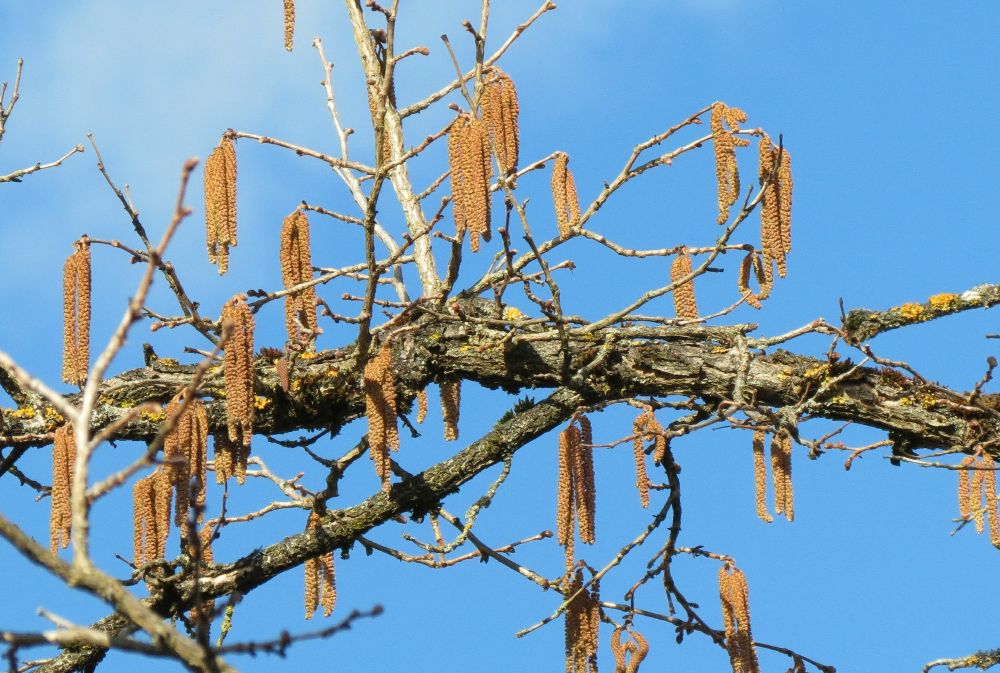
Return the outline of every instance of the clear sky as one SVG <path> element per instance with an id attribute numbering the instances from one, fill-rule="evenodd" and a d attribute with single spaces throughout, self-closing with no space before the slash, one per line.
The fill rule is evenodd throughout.
<path id="1" fill-rule="evenodd" d="M 1000 5 L 990 2 L 779 2 L 775 0 L 567 0 L 532 27 L 500 63 L 519 87 L 523 165 L 558 148 L 570 154 L 581 199 L 590 200 L 618 171 L 634 145 L 718 99 L 745 109 L 751 125 L 782 133 L 794 159 L 796 189 L 790 273 L 760 313 L 744 308 L 726 320 L 760 323 L 760 334 L 777 334 L 848 307 L 882 308 L 994 281 L 999 136 L 990 130 L 998 103 Z M 179 0 L 169 3 L 104 0 L 87 3 L 0 3 L 0 80 L 12 80 L 18 56 L 25 59 L 21 98 L 0 149 L 0 174 L 60 155 L 93 131 L 113 178 L 127 184 L 148 230 L 162 232 L 173 206 L 181 163 L 191 155 L 205 157 L 226 128 L 270 135 L 323 151 L 337 151 L 311 37 L 323 38 L 356 157 L 371 156 L 371 139 L 356 53 L 341 3 L 299 0 L 295 52 L 282 48 L 281 3 Z M 684 467 L 685 524 L 681 543 L 733 555 L 749 577 L 755 636 L 849 671 L 915 670 L 931 659 L 1000 646 L 994 611 L 1000 592 L 990 578 L 1000 553 L 968 529 L 950 537 L 955 512 L 955 473 L 892 466 L 871 453 L 845 473 L 841 453 L 808 462 L 800 446 L 795 457 L 796 522 L 765 525 L 754 517 L 749 436 L 721 430 L 676 442 L 677 459 Z M 559 600 L 493 563 L 433 571 L 356 550 L 349 560 L 338 561 L 339 614 L 381 603 L 387 613 L 329 641 L 295 646 L 288 660 L 236 659 L 248 672 L 300 667 L 349 672 L 560 670 L 563 626 L 554 624 L 517 641 L 512 634 L 554 611 Z M 79 234 L 134 243 L 129 221 L 100 176 L 89 148 L 62 167 L 0 186 L 0 347 L 52 384 L 59 375 L 61 264 Z M 236 291 L 280 285 L 275 242 L 281 219 L 303 199 L 349 212 L 348 194 L 324 164 L 244 140 L 238 142 L 240 234 L 230 274 L 220 279 L 204 259 L 200 172 L 188 199 L 195 208 L 168 255 L 210 315 Z M 710 146 L 630 185 L 591 222 L 592 228 L 633 246 L 707 245 L 717 230 Z M 874 343 L 884 357 L 907 360 L 926 375 L 958 389 L 972 388 L 994 343 L 995 315 L 984 312 L 884 335 Z M 408 104 L 449 82 L 454 70 L 437 35 L 448 32 L 466 64 L 471 54 L 460 20 L 479 17 L 475 1 L 401 2 L 399 43 L 429 46 L 431 56 L 407 59 L 398 69 L 397 98 Z M 482 519 L 481 536 L 498 545 L 554 527 L 555 437 L 547 437 L 519 453 L 510 482 Z M 623 266 L 581 241 L 558 250 L 578 265 L 562 282 L 568 310 L 595 318 L 667 276 L 662 259 Z M 66 592 L 7 547 L 0 547 L 0 566 L 20 579 L 4 586 L 0 629 L 47 629 L 38 606 L 84 624 L 106 613 L 98 602 Z M 649 520 L 630 485 L 628 445 L 598 455 L 598 543 L 585 557 L 601 566 Z M 252 593 L 236 612 L 231 640 L 271 637 L 281 627 L 302 630 L 301 573 L 295 570 Z M 109 336 L 140 273 L 122 254 L 95 248 L 94 344 Z M 697 633 L 677 647 L 671 627 L 639 620 L 652 648 L 644 670 L 728 670 L 726 656 Z M 123 495 L 96 508 L 95 547 L 106 570 L 126 574 L 115 553 L 130 557 L 130 503 Z M 711 624 L 720 625 L 714 562 L 678 559 L 675 575 Z M 9 476 L 0 480 L 0 505 L 39 539 L 47 539 L 48 506 Z M 331 266 L 360 259 L 358 233 L 314 217 L 314 262 Z M 216 559 L 227 560 L 304 526 L 304 512 L 282 513 L 250 534 L 221 540 Z M 471 442 L 511 403 L 505 396 L 467 387 L 461 436 Z M 183 345 L 203 346 L 197 333 L 139 328 L 115 370 L 141 365 L 140 343 L 152 340 L 161 355 L 179 355 Z M 493 2 L 489 43 L 495 46 L 538 6 L 533 0 Z M 728 271 L 698 287 L 703 308 L 726 305 L 735 296 L 734 259 L 719 262 Z M 433 427 L 400 458 L 409 469 L 420 469 L 450 454 Z M 522 182 L 541 231 L 553 234 L 546 170 Z M 284 475 L 307 469 L 299 455 L 257 439 L 253 450 Z M 518 559 L 554 577 L 562 558 L 553 543 L 519 551 Z M 598 442 L 629 434 L 630 413 L 609 412 L 594 419 Z M 442 127 L 453 114 L 441 107 L 410 120 L 408 144 Z M 259 314 L 258 345 L 281 345 L 280 307 Z M 233 511 L 246 511 L 276 495 L 254 483 L 231 500 Z M 98 470 L 112 471 L 140 449 L 123 443 L 98 455 Z M 443 170 L 440 146 L 413 169 L 419 185 Z M 51 454 L 39 449 L 22 462 L 29 473 L 47 482 Z M 619 600 L 641 563 L 604 585 L 604 598 Z M 318 449 L 338 456 L 364 429 L 354 426 Z M 450 508 L 460 513 L 485 487 L 491 474 L 471 484 Z M 405 548 L 399 524 L 372 533 L 379 542 Z M 644 609 L 667 611 L 662 593 L 652 588 L 639 601 Z M 135 670 L 136 658 L 115 653 L 103 671 Z M 745 186 L 755 181 L 755 151 L 741 154 Z M 353 332 L 330 328 L 320 346 L 340 346 Z M 345 503 L 376 488 L 373 479 L 346 488 Z M 763 670 L 785 670 L 787 659 L 764 653 Z M 337 308 L 341 292 L 358 289 L 344 284 L 320 291 Z M 808 339 L 790 348 L 820 353 L 828 343 Z M 151 302 L 172 312 L 170 297 L 158 285 Z M 472 258 L 463 280 L 474 280 L 487 261 Z M 859 429 L 848 440 L 860 445 L 883 437 Z M 384 220 L 398 229 L 400 215 L 384 202 Z M 161 662 L 140 662 L 149 671 L 177 669 Z M 613 669 L 604 633 L 602 667 Z M 649 308 L 670 316 L 669 298 Z"/>

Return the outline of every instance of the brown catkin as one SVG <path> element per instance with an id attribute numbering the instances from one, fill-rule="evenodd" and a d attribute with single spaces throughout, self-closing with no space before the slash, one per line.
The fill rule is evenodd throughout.
<path id="1" fill-rule="evenodd" d="M 292 51 L 293 47 L 293 43 L 295 20 L 295 9 L 294 0 L 284 0 L 284 46 L 287 51 Z"/>
<path id="2" fill-rule="evenodd" d="M 566 598 L 580 592 L 568 605 L 565 612 L 565 649 L 567 673 L 597 673 L 598 628 L 600 619 L 599 588 L 596 582 L 592 585 L 591 591 L 584 590 L 582 570 L 577 569 L 570 580 L 564 583 Z"/>
<path id="3" fill-rule="evenodd" d="M 365 367 L 363 379 L 366 407 L 366 414 L 369 427 L 368 434 L 369 452 L 375 466 L 375 470 L 382 483 L 382 490 L 388 492 L 390 485 L 390 467 L 389 450 L 398 450 L 399 446 L 395 384 L 392 375 L 391 349 L 388 343 L 382 345 L 377 355 L 369 359 Z"/>
<path id="4" fill-rule="evenodd" d="M 968 466 L 972 464 L 974 460 L 974 456 L 967 456 L 961 461 L 960 465 L 963 469 L 958 470 L 958 500 L 960 516 L 964 519 L 969 519 L 972 512 L 972 508 L 969 471 Z"/>
<path id="5" fill-rule="evenodd" d="M 788 521 L 792 521 L 794 517 L 794 503 L 791 476 L 791 437 L 787 431 L 780 431 L 773 435 L 771 445 L 771 461 L 775 503 L 775 514 L 784 514 Z"/>
<path id="6" fill-rule="evenodd" d="M 763 134 L 759 141 L 759 178 L 763 193 L 760 209 L 761 215 L 761 242 L 765 275 L 770 284 L 773 274 L 772 260 L 777 263 L 779 275 L 783 278 L 786 274 L 786 256 L 790 248 L 791 183 L 790 160 L 786 157 L 787 151 L 781 148 L 782 157 L 779 161 L 779 148 L 775 147 L 767 134 Z M 787 194 L 782 186 L 787 179 Z"/>
<path id="7" fill-rule="evenodd" d="M 186 535 L 188 523 L 187 511 L 192 505 L 198 509 L 197 523 L 203 519 L 205 491 L 208 422 L 207 413 L 201 400 L 193 399 L 176 419 L 174 429 L 164 438 L 164 449 L 165 463 L 175 495 L 174 524 L 181 528 L 182 535 Z M 166 406 L 166 413 L 168 417 L 176 415 L 184 402 L 179 394 Z M 190 502 L 192 477 L 197 480 L 194 492 L 195 500 Z"/>
<path id="8" fill-rule="evenodd" d="M 751 272 L 753 268 L 755 254 L 752 252 L 747 254 L 741 262 L 737 283 L 739 291 L 747 303 L 755 309 L 761 309 L 762 306 L 760 301 L 763 297 L 752 291 L 749 284 Z"/>
<path id="9" fill-rule="evenodd" d="M 731 207 L 737 202 L 740 192 L 740 181 L 735 152 L 735 147 L 748 145 L 748 141 L 734 135 L 741 123 L 746 121 L 746 115 L 741 109 L 726 106 L 722 101 L 713 105 L 710 117 L 710 128 L 713 140 L 717 186 L 718 223 L 723 224 L 728 220 Z"/>
<path id="10" fill-rule="evenodd" d="M 300 210 L 296 210 L 284 219 L 281 232 L 280 251 L 280 260 L 283 283 L 286 290 L 310 280 L 313 276 L 310 246 L 310 231 L 308 217 Z M 285 322 L 289 342 L 305 345 L 311 345 L 319 331 L 317 320 L 315 286 L 310 286 L 285 297 Z"/>
<path id="11" fill-rule="evenodd" d="M 305 619 L 311 619 L 315 613 L 317 607 L 322 606 L 324 616 L 330 616 L 334 610 L 336 599 L 336 590 L 333 551 L 325 553 L 318 557 L 307 559 L 304 565 L 305 573 Z M 320 526 L 320 518 L 316 512 L 312 510 L 307 521 L 307 530 L 318 530 Z"/>
<path id="12" fill-rule="evenodd" d="M 756 429 L 753 435 L 753 458 L 756 511 L 759 518 L 767 523 L 771 523 L 773 518 L 768 511 L 766 501 L 766 465 L 764 453 L 764 444 L 765 434 L 763 430 Z"/>
<path id="13" fill-rule="evenodd" d="M 449 131 L 449 165 L 451 177 L 453 209 L 456 226 L 456 236 L 460 237 L 467 231 L 470 238 L 470 246 L 473 252 L 479 251 L 480 237 L 488 241 L 491 237 L 490 222 L 490 180 L 492 173 L 489 144 L 489 131 L 485 120 L 462 114 L 454 121 Z"/>
<path id="14" fill-rule="evenodd" d="M 564 431 L 559 434 L 558 447 L 558 472 L 557 495 L 557 542 L 568 549 L 573 544 L 574 508 L 574 491 L 570 437 L 568 431 Z"/>
<path id="15" fill-rule="evenodd" d="M 595 544 L 595 527 L 594 523 L 596 506 L 594 471 L 592 452 L 592 448 L 588 443 L 584 445 L 580 428 L 572 423 L 566 430 L 574 495 L 575 513 L 578 524 L 580 539 L 586 544 Z"/>
<path id="16" fill-rule="evenodd" d="M 519 149 L 519 131 L 518 124 L 519 106 L 516 90 L 510 77 L 500 69 L 494 66 L 491 71 L 491 75 L 485 82 L 481 104 L 484 118 L 486 119 L 494 150 L 502 175 L 509 175 L 517 171 Z"/>
<path id="17" fill-rule="evenodd" d="M 759 665 L 753 642 L 750 620 L 747 579 L 742 571 L 727 563 L 719 571 L 719 589 L 726 639 L 726 644 L 730 657 L 733 673 L 759 673 Z"/>
<path id="18" fill-rule="evenodd" d="M 551 181 L 551 187 L 556 215 L 556 222 L 561 238 L 565 239 L 571 235 L 571 230 L 579 224 L 581 212 L 573 174 L 568 167 L 569 157 L 566 152 L 558 152 L 555 158 Z"/>
<path id="19" fill-rule="evenodd" d="M 137 481 L 133 488 L 134 561 L 137 566 L 146 564 L 165 556 L 166 542 L 169 532 L 171 493 L 170 477 L 165 470 L 159 468 L 152 473 Z"/>
<path id="20" fill-rule="evenodd" d="M 988 453 L 983 455 L 981 464 L 986 470 L 983 475 L 984 495 L 990 540 L 995 547 L 1000 547 L 1000 518 L 998 514 L 996 465 L 992 457 Z"/>
<path id="21" fill-rule="evenodd" d="M 445 381 L 440 383 L 440 397 L 444 429 L 444 440 L 451 441 L 458 439 L 459 434 L 458 424 L 460 411 L 461 387 L 461 380 L 454 381 Z"/>
<path id="22" fill-rule="evenodd" d="M 86 379 L 89 366 L 89 343 L 91 304 L 91 260 L 89 239 L 85 236 L 75 243 L 75 252 L 67 258 L 64 266 L 63 279 L 64 319 L 64 339 L 62 377 L 64 382 L 82 386 Z"/>
<path id="23" fill-rule="evenodd" d="M 779 230 L 783 255 L 779 269 L 784 267 L 784 259 L 791 251 L 791 217 L 793 186 L 790 155 L 786 147 L 782 147 L 778 170 L 779 218 Z M 784 271 L 780 275 L 785 276 Z"/>
<path id="24" fill-rule="evenodd" d="M 206 218 L 206 239 L 209 261 L 218 265 L 219 275 L 225 274 L 228 269 L 229 248 L 237 246 L 236 201 L 236 158 L 232 138 L 227 134 L 222 137 L 219 144 L 206 159 L 204 173 L 205 214 Z"/>
<path id="25" fill-rule="evenodd" d="M 653 414 L 652 409 L 647 407 L 635 420 L 633 424 L 633 450 L 636 469 L 636 486 L 639 493 L 641 505 L 645 508 L 649 506 L 649 493 L 650 483 L 645 464 L 644 441 L 648 435 L 648 431 L 652 429 L 651 425 L 655 423 L 655 427 L 660 427 Z"/>
<path id="26" fill-rule="evenodd" d="M 648 641 L 638 632 L 625 625 L 617 627 L 612 633 L 611 647 L 615 662 L 615 668 L 614 673 L 637 673 L 641 663 L 648 654 L 649 648 Z M 626 640 L 622 642 L 622 634 L 625 634 Z"/>
<path id="27" fill-rule="evenodd" d="M 695 293 L 693 277 L 682 284 L 674 288 L 672 292 L 674 301 L 675 313 L 678 319 L 694 320 L 699 317 Z M 670 269 L 670 280 L 672 284 L 688 276 L 692 273 L 691 259 L 686 249 L 682 249 L 673 260 Z"/>
<path id="28" fill-rule="evenodd" d="M 977 533 L 981 534 L 984 530 L 984 512 L 982 504 L 983 494 L 983 471 L 978 469 L 973 469 L 971 477 L 971 486 L 969 502 L 971 511 L 973 516 Z M 973 464 L 973 468 L 978 466 L 978 461 Z"/>
<path id="29" fill-rule="evenodd" d="M 416 393 L 417 405 L 417 411 L 416 420 L 418 424 L 422 424 L 425 421 L 428 409 L 428 399 L 426 389 L 421 389 Z"/>
<path id="30" fill-rule="evenodd" d="M 255 402 L 254 388 L 255 378 L 253 366 L 254 338 L 254 319 L 246 301 L 246 295 L 237 295 L 224 305 L 221 319 L 224 326 L 231 325 L 232 335 L 225 344 L 224 359 L 227 423 L 229 440 L 244 447 L 249 447 L 252 439 Z"/>
<path id="31" fill-rule="evenodd" d="M 71 425 L 67 424 L 56 429 L 53 444 L 53 474 L 50 498 L 51 502 L 50 523 L 50 549 L 54 554 L 59 547 L 66 548 L 70 542 L 71 528 L 71 518 L 70 497 L 76 453 L 74 432 Z"/>

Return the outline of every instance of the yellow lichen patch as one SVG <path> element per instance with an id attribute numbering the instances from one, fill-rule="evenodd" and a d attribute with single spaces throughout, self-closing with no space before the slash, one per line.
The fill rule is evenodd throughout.
<path id="1" fill-rule="evenodd" d="M 46 420 L 54 421 L 57 423 L 61 423 L 65 420 L 63 416 L 56 411 L 54 407 L 46 406 L 43 411 L 43 414 Z"/>
<path id="2" fill-rule="evenodd" d="M 271 399 L 266 397 L 260 396 L 259 395 L 254 397 L 254 407 L 258 410 L 263 410 L 272 403 Z"/>
<path id="3" fill-rule="evenodd" d="M 901 305 L 898 309 L 899 313 L 906 319 L 912 321 L 919 320 L 924 317 L 924 309 L 920 304 L 914 303 L 908 303 Z"/>
<path id="4" fill-rule="evenodd" d="M 307 351 L 302 353 L 297 356 L 301 359 L 308 360 L 316 358 L 318 355 L 318 353 L 314 351 Z"/>
<path id="5" fill-rule="evenodd" d="M 935 309 L 945 310 L 953 308 L 959 301 L 958 295 L 951 293 L 941 293 L 929 297 L 929 302 Z"/>
<path id="6" fill-rule="evenodd" d="M 37 410 L 31 406 L 26 406 L 24 407 L 19 407 L 7 414 L 9 417 L 16 418 L 34 418 L 37 414 Z"/>
<path id="7" fill-rule="evenodd" d="M 805 378 L 818 379 L 825 377 L 829 373 L 830 365 L 827 363 L 820 363 L 806 371 L 803 375 Z"/>
<path id="8" fill-rule="evenodd" d="M 515 307 L 511 306 L 506 306 L 503 311 L 503 319 L 510 321 L 518 320 L 524 317 L 524 313 Z"/>
<path id="9" fill-rule="evenodd" d="M 161 411 L 157 412 L 151 413 L 144 412 L 140 414 L 140 418 L 147 421 L 154 422 L 161 422 L 166 419 L 165 413 Z"/>

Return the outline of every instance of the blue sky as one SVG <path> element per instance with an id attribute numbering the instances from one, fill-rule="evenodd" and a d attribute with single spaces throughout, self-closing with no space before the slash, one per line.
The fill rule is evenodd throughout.
<path id="1" fill-rule="evenodd" d="M 997 106 L 1000 8 L 994 3 L 801 3 L 736 0 L 604 2 L 567 0 L 530 29 L 501 63 L 517 84 L 521 102 L 522 164 L 560 148 L 570 154 L 581 199 L 589 200 L 619 171 L 632 146 L 717 99 L 742 107 L 755 125 L 783 135 L 795 161 L 796 193 L 790 273 L 761 312 L 742 309 L 732 319 L 759 323 L 761 334 L 776 334 L 822 316 L 835 321 L 839 306 L 881 308 L 994 281 L 999 138 L 988 125 Z M 162 232 L 173 204 L 180 165 L 187 156 L 206 156 L 226 128 L 271 135 L 324 151 L 336 149 L 311 37 L 323 38 L 356 157 L 372 153 L 356 54 L 341 4 L 299 0 L 295 52 L 282 50 L 280 3 L 103 1 L 87 3 L 0 3 L 0 80 L 12 79 L 17 57 L 25 58 L 22 96 L 0 149 L 0 173 L 57 157 L 93 131 L 113 178 L 128 185 L 149 231 Z M 720 430 L 676 443 L 686 495 L 683 543 L 733 555 L 749 576 L 755 636 L 849 671 L 912 670 L 933 659 L 1000 645 L 993 615 L 1000 592 L 986 580 L 1000 553 L 967 530 L 953 537 L 955 474 L 898 467 L 870 454 L 845 473 L 840 454 L 810 462 L 795 454 L 796 523 L 763 525 L 753 515 L 749 436 Z M 339 613 L 381 602 L 386 614 L 326 643 L 296 645 L 289 661 L 236 660 L 247 671 L 322 664 L 336 671 L 559 669 L 563 628 L 556 624 L 516 641 L 511 634 L 550 613 L 559 601 L 492 563 L 432 571 L 356 551 L 338 565 Z M 79 234 L 133 241 L 128 220 L 99 175 L 89 148 L 59 169 L 30 176 L 20 185 L 0 185 L 0 267 L 6 299 L 0 318 L 0 347 L 50 383 L 59 378 L 59 269 Z M 280 284 L 275 242 L 281 219 L 302 199 L 349 211 L 347 193 L 324 164 L 244 140 L 239 142 L 241 242 L 224 279 L 204 259 L 199 173 L 189 199 L 196 212 L 183 226 L 169 255 L 209 315 L 236 291 Z M 625 187 L 590 225 L 623 244 L 654 247 L 709 244 L 716 229 L 712 159 L 708 147 Z M 927 376 L 959 389 L 971 388 L 991 351 L 995 317 L 986 311 L 882 336 L 874 344 L 881 355 L 909 361 Z M 497 545 L 553 527 L 555 437 L 521 451 L 505 491 L 483 516 L 481 536 Z M 432 55 L 401 64 L 396 93 L 404 104 L 440 87 L 454 72 L 437 35 L 447 31 L 467 64 L 471 53 L 459 21 L 479 16 L 477 2 L 402 3 L 400 43 L 429 46 Z M 663 260 L 624 265 L 582 241 L 558 249 L 578 265 L 562 282 L 568 310 L 596 317 L 665 279 Z M 586 557 L 600 566 L 648 520 L 632 489 L 627 446 L 598 455 L 598 544 Z M 66 593 L 7 548 L 0 548 L 0 565 L 28 578 L 6 590 L 0 629 L 46 628 L 34 612 L 39 605 L 81 623 L 105 614 L 98 602 Z M 253 593 L 237 610 L 232 639 L 268 637 L 281 625 L 301 629 L 301 575 L 294 571 Z M 94 343 L 107 339 L 140 272 L 121 254 L 95 248 Z M 648 670 L 728 670 L 725 655 L 696 634 L 677 647 L 670 628 L 639 620 L 652 646 Z M 124 574 L 113 553 L 129 554 L 130 503 L 112 498 L 97 508 L 96 544 L 105 568 Z M 674 574 L 711 623 L 719 624 L 714 563 L 679 558 Z M 358 232 L 314 218 L 314 260 L 326 266 L 358 260 Z M 0 482 L 0 503 L 41 540 L 47 536 L 47 507 L 9 477 Z M 305 514 L 296 511 L 221 543 L 216 558 L 228 559 L 304 525 Z M 470 441 L 511 403 L 504 396 L 467 387 L 461 433 Z M 139 344 L 151 340 L 162 355 L 202 344 L 193 332 L 149 332 L 141 325 L 115 367 L 123 371 L 140 363 Z M 546 170 L 521 183 L 537 231 L 553 234 Z M 734 260 L 720 261 L 727 271 L 698 286 L 702 307 L 723 306 L 735 296 Z M 511 0 L 496 4 L 489 40 L 496 46 L 537 4 Z M 416 470 L 449 455 L 433 427 L 400 460 Z M 259 440 L 253 450 L 285 475 L 307 468 L 298 456 Z M 562 559 L 553 544 L 519 551 L 518 558 L 553 577 Z M 407 129 L 410 144 L 445 125 L 452 114 L 442 107 L 417 116 Z M 629 412 L 607 412 L 594 419 L 598 441 L 629 433 Z M 280 307 L 258 315 L 258 344 L 281 344 Z M 268 488 L 252 483 L 230 505 L 240 512 L 276 496 Z M 441 171 L 443 155 L 439 146 L 412 169 L 419 186 Z M 96 466 L 107 472 L 128 461 L 137 446 L 102 449 Z M 619 599 L 641 563 L 605 585 L 605 598 Z M 353 426 L 321 449 L 335 457 L 364 430 Z M 472 483 L 450 510 L 462 513 L 493 474 Z M 35 450 L 24 468 L 47 481 L 48 454 Z M 346 503 L 370 493 L 376 482 L 361 477 L 344 491 Z M 401 527 L 392 523 L 371 537 L 401 547 Z M 134 657 L 112 654 L 104 670 L 134 670 Z M 488 260 L 468 255 L 463 280 L 474 280 Z M 643 608 L 665 611 L 663 596 L 654 589 L 642 596 Z M 754 182 L 755 153 L 741 155 L 745 186 Z M 352 336 L 332 327 L 320 345 L 333 348 Z M 152 303 L 173 312 L 170 297 L 157 286 Z M 785 670 L 785 659 L 764 655 L 764 670 Z M 860 445 L 882 437 L 859 429 L 849 439 Z M 352 285 L 320 291 L 333 305 Z M 825 351 L 826 341 L 806 340 L 792 349 Z M 398 230 L 400 216 L 385 202 L 384 221 Z M 649 308 L 669 316 L 668 297 Z M 177 668 L 153 661 L 151 671 Z"/>

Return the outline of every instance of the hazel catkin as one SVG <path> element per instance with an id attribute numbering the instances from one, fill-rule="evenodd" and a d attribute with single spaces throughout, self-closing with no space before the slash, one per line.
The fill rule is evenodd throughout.
<path id="1" fill-rule="evenodd" d="M 91 307 L 91 260 L 89 239 L 85 235 L 74 244 L 75 252 L 67 258 L 64 266 L 63 279 L 64 344 L 63 349 L 62 378 L 64 382 L 82 386 L 87 378 L 89 363 L 89 346 Z"/>
<path id="2" fill-rule="evenodd" d="M 246 302 L 246 296 L 241 294 L 235 296 L 223 306 L 221 321 L 224 326 L 233 330 L 224 347 L 224 365 L 228 435 L 230 442 L 249 448 L 252 438 L 255 406 L 254 339 L 254 319 L 250 309 Z"/>
<path id="3" fill-rule="evenodd" d="M 495 65 L 485 81 L 481 103 L 484 118 L 487 123 L 494 151 L 503 176 L 509 175 L 517 171 L 519 148 L 519 132 L 518 123 L 519 107 L 516 89 L 510 77 Z"/>
<path id="4" fill-rule="evenodd" d="M 695 294 L 693 277 L 672 289 L 675 312 L 678 319 L 687 320 L 696 320 L 699 316 Z M 671 284 L 679 283 L 683 278 L 691 275 L 692 271 L 691 259 L 686 249 L 682 249 L 672 261 L 670 269 L 670 278 Z"/>
<path id="5" fill-rule="evenodd" d="M 237 246 L 236 201 L 236 157 L 232 138 L 227 132 L 206 160 L 204 170 L 204 184 L 206 231 L 206 239 L 209 261 L 218 266 L 218 274 L 223 275 L 228 270 L 229 248 Z"/>
<path id="6" fill-rule="evenodd" d="M 457 238 L 468 232 L 471 250 L 476 253 L 480 246 L 480 238 L 489 241 L 491 237 L 490 222 L 491 197 L 490 192 L 490 181 L 492 173 L 489 144 L 489 132 L 485 120 L 463 113 L 455 119 L 449 131 L 448 152 L 452 191 L 451 195 Z"/>
<path id="7" fill-rule="evenodd" d="M 561 238 L 565 239 L 571 235 L 573 227 L 578 226 L 581 215 L 580 206 L 575 184 L 574 176 L 568 166 L 569 158 L 568 154 L 564 152 L 557 152 L 554 162 L 551 183 L 551 187 L 556 215 L 556 222 Z"/>
<path id="8" fill-rule="evenodd" d="M 286 290 L 311 280 L 313 276 L 310 246 L 310 231 L 308 217 L 298 209 L 284 219 L 281 232 L 280 251 L 280 260 L 283 284 Z M 312 344 L 319 331 L 317 320 L 315 286 L 310 286 L 285 296 L 285 320 L 289 343 L 308 346 Z"/>

